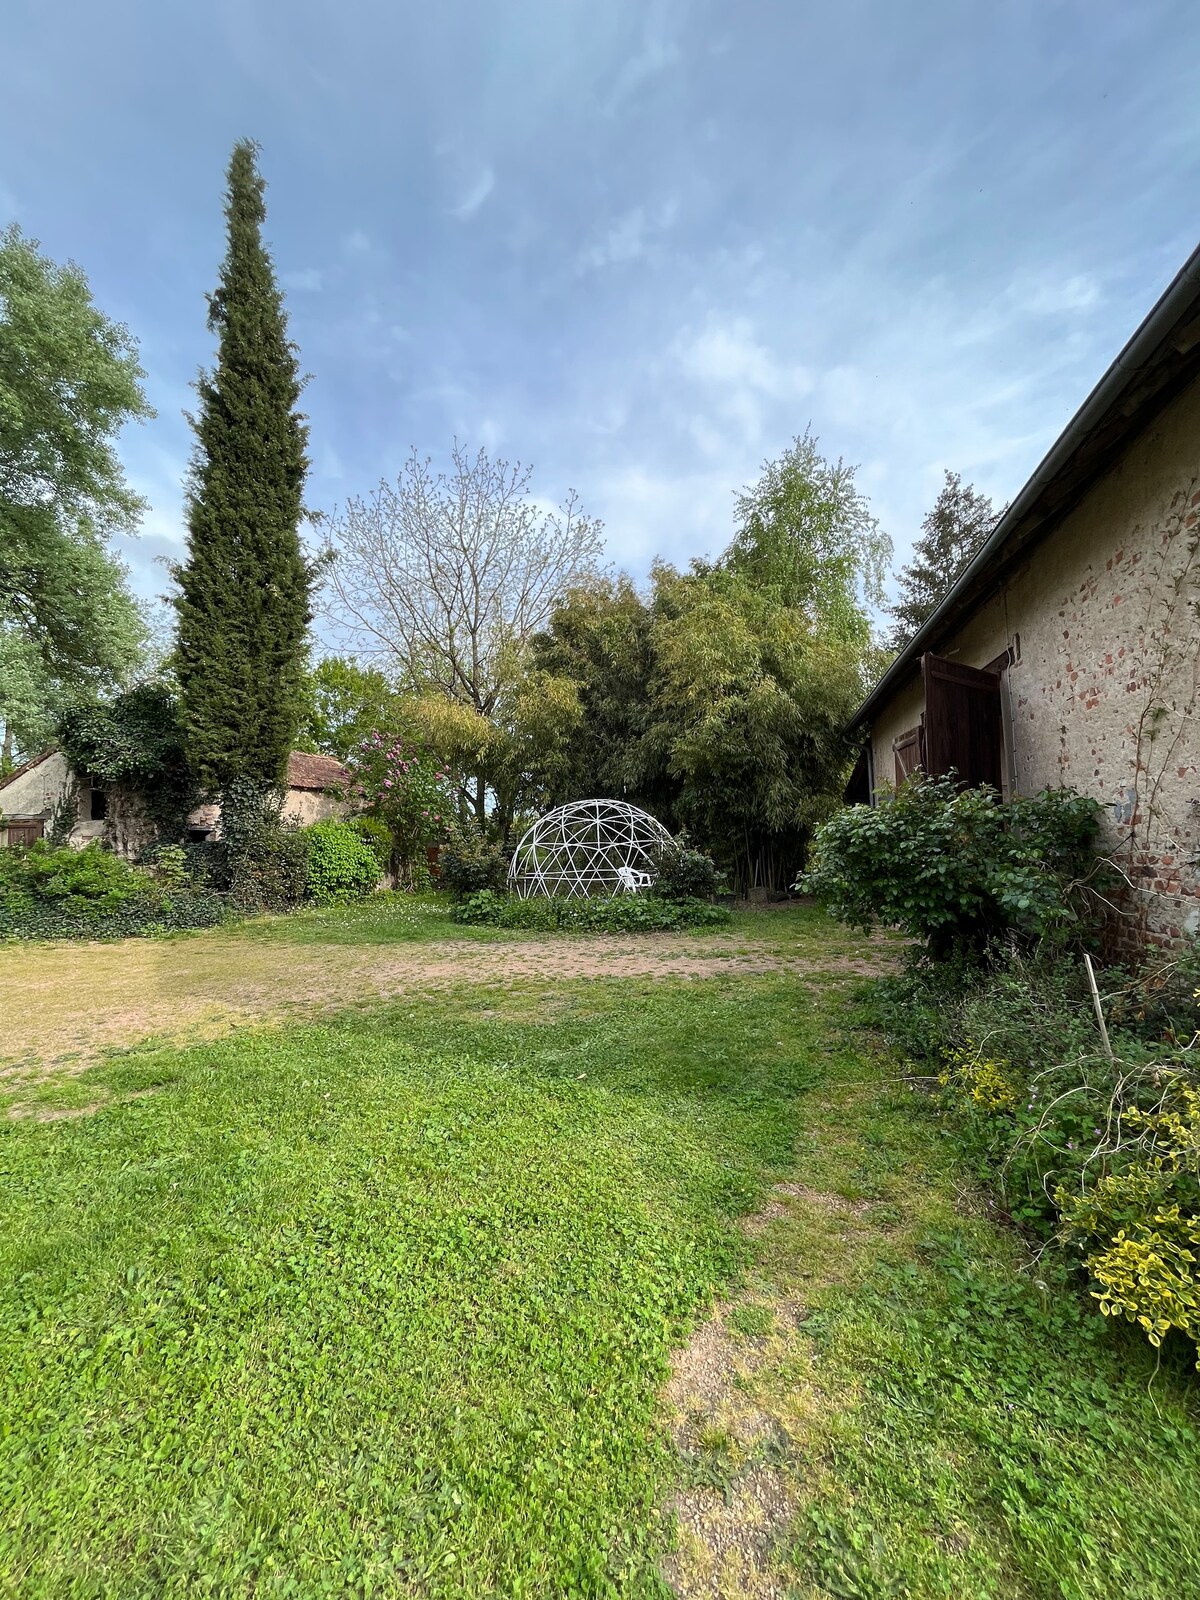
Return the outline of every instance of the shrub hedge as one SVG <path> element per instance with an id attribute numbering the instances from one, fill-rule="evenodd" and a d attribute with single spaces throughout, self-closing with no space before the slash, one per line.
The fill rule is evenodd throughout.
<path id="1" fill-rule="evenodd" d="M 478 828 L 459 826 L 441 850 L 438 862 L 438 885 L 456 900 L 464 900 L 484 890 L 503 895 L 507 885 L 508 861 L 500 847 L 489 841 Z"/>
<path id="2" fill-rule="evenodd" d="M 847 807 L 819 829 L 812 844 L 810 870 L 797 886 L 818 897 L 837 918 L 865 930 L 878 922 L 899 927 L 941 957 L 957 946 L 981 952 L 993 940 L 1012 937 L 1031 944 L 1055 931 L 1087 938 L 1096 906 L 1093 890 L 1106 887 L 1106 872 L 1096 853 L 1101 808 L 1095 800 L 1064 789 L 1006 802 L 988 787 L 960 790 L 953 776 L 929 778 L 918 772 L 880 805 Z"/>
<path id="3" fill-rule="evenodd" d="M 223 919 L 226 907 L 220 896 L 185 884 L 162 882 L 150 871 L 134 865 L 93 843 L 80 851 L 39 841 L 29 848 L 0 851 L 0 939 L 112 939 L 214 925 Z"/>
<path id="4" fill-rule="evenodd" d="M 458 923 L 540 931 L 611 932 L 647 932 L 721 925 L 729 921 L 729 912 L 701 900 L 666 901 L 654 895 L 624 895 L 586 900 L 545 897 L 522 899 L 483 889 L 457 904 L 451 910 L 451 918 Z"/>
<path id="5" fill-rule="evenodd" d="M 654 864 L 654 895 L 661 899 L 674 901 L 707 900 L 725 888 L 728 875 L 718 868 L 709 853 L 692 847 L 682 835 L 671 847 L 666 847 L 657 852 Z"/>

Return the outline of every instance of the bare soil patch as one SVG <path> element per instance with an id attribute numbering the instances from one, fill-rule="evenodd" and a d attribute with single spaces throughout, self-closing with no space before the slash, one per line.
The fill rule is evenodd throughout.
<path id="1" fill-rule="evenodd" d="M 0 1077 L 53 1064 L 57 1070 L 80 1070 L 107 1050 L 154 1038 L 173 1043 L 222 1035 L 237 1027 L 463 987 L 503 990 L 575 980 L 618 979 L 687 980 L 788 970 L 803 973 L 843 971 L 840 952 L 828 964 L 790 956 L 767 944 L 724 945 L 690 935 L 647 936 L 625 942 L 565 937 L 500 944 L 446 943 L 387 946 L 254 941 L 220 931 L 166 944 L 134 939 L 119 943 L 0 949 Z"/>
<path id="2" fill-rule="evenodd" d="M 779 1443 L 792 1447 L 805 1435 L 821 1398 L 816 1383 L 805 1380 L 797 1362 L 807 1310 L 801 1299 L 773 1295 L 768 1301 L 739 1299 L 721 1305 L 676 1354 L 662 1395 L 668 1427 L 685 1466 L 716 1457 L 725 1481 L 683 1488 L 671 1501 L 678 1528 L 677 1548 L 663 1564 L 663 1575 L 680 1600 L 781 1600 L 794 1591 L 782 1574 L 779 1556 L 801 1501 L 793 1480 L 777 1464 Z M 829 1216 L 831 1227 L 862 1216 L 870 1205 L 791 1181 L 774 1184 L 766 1204 L 740 1224 L 748 1237 L 757 1238 L 773 1224 L 808 1208 Z M 749 1304 L 767 1313 L 762 1334 L 750 1335 L 737 1331 L 739 1308 Z"/>

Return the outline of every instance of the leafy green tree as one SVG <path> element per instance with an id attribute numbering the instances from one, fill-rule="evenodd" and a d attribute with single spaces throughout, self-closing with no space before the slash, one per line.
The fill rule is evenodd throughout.
<path id="1" fill-rule="evenodd" d="M 411 702 L 414 724 L 456 783 L 460 826 L 470 821 L 477 832 L 489 830 L 506 844 L 510 839 L 514 817 L 531 809 L 540 809 L 560 796 L 572 746 L 581 729 L 581 710 L 576 683 L 543 670 L 525 655 L 518 665 L 509 671 L 489 715 L 442 695 L 428 694 Z M 477 802 L 481 792 L 491 797 L 490 809 L 481 813 Z"/>
<path id="2" fill-rule="evenodd" d="M 802 608 L 822 629 L 866 647 L 871 635 L 869 605 L 882 603 L 884 574 L 892 543 L 880 530 L 855 482 L 855 467 L 828 461 L 818 451 L 818 440 L 806 430 L 777 461 L 765 461 L 759 481 L 739 494 L 736 503 L 737 530 L 721 564 L 759 588 L 771 590 L 782 605 Z"/>
<path id="3" fill-rule="evenodd" d="M 895 622 L 889 641 L 894 652 L 902 650 L 927 621 L 996 524 L 998 515 L 990 499 L 962 482 L 959 474 L 946 471 L 944 482 L 933 507 L 923 520 L 921 537 L 914 544 L 913 558 L 899 573 L 899 599 L 887 609 Z"/>
<path id="4" fill-rule="evenodd" d="M 650 687 L 655 664 L 654 614 L 627 575 L 601 576 L 569 589 L 555 608 L 548 625 L 532 642 L 532 659 L 540 670 L 575 684 L 581 713 L 568 741 L 564 743 L 558 770 L 545 776 L 557 801 L 595 797 L 623 798 L 647 808 L 667 822 L 674 803 L 676 785 L 668 776 L 664 759 L 646 743 L 653 722 Z"/>
<path id="5" fill-rule="evenodd" d="M 818 626 L 803 607 L 781 605 L 775 595 L 733 573 L 679 575 L 662 568 L 656 578 L 655 667 L 651 683 L 652 725 L 642 747 L 664 761 L 675 784 L 674 817 L 729 870 L 735 889 L 786 889 L 800 869 L 810 831 L 836 806 L 844 785 L 849 750 L 843 730 L 863 690 L 858 644 Z"/>
<path id="6" fill-rule="evenodd" d="M 127 586 L 124 569 L 107 545 L 112 533 L 133 530 L 143 503 L 125 484 L 114 439 L 125 422 L 150 417 L 133 339 L 124 327 L 109 320 L 93 303 L 86 278 L 75 265 L 58 266 L 14 226 L 0 232 L 0 659 L 1 761 L 34 748 L 67 694 L 86 695 L 111 688 L 137 664 L 145 629 Z"/>
<path id="7" fill-rule="evenodd" d="M 10 624 L 0 624 L 0 778 L 20 761 L 48 746 L 54 737 L 59 689 L 33 641 L 21 630 Z"/>
<path id="8" fill-rule="evenodd" d="M 348 658 L 328 657 L 318 662 L 304 678 L 304 705 L 297 735 L 296 748 L 331 755 L 343 761 L 374 731 L 391 732 L 406 730 L 411 723 L 403 699 L 387 676 L 377 668 L 364 668 Z"/>
<path id="9" fill-rule="evenodd" d="M 883 564 L 889 549 L 854 482 L 853 468 L 826 462 L 806 433 L 738 499 L 735 537 L 721 558 L 682 574 L 661 563 L 653 570 L 651 595 L 645 601 L 627 579 L 593 581 L 567 592 L 532 647 L 537 665 L 573 685 L 580 707 L 579 722 L 544 775 L 545 786 L 558 800 L 595 795 L 627 798 L 651 811 L 672 829 L 685 828 L 727 868 L 736 888 L 786 888 L 801 867 L 808 836 L 841 798 L 851 752 L 842 732 L 877 660 L 868 607 L 880 598 Z"/>
<path id="10" fill-rule="evenodd" d="M 263 242 L 264 189 L 253 142 L 240 141 L 229 163 L 226 208 L 228 244 L 216 291 L 209 298 L 209 329 L 218 335 L 217 366 L 198 380 L 199 405 L 188 497 L 188 557 L 176 568 L 178 627 L 176 659 L 188 753 L 204 791 L 218 793 L 236 781 L 265 790 L 281 782 L 302 714 L 307 640 L 315 572 L 305 558 L 299 534 L 307 459 L 307 425 L 297 408 L 302 383 L 271 258 Z"/>

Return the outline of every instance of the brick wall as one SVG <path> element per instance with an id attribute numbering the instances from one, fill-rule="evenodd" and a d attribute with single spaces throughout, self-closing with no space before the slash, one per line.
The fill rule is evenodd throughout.
<path id="1" fill-rule="evenodd" d="M 1112 933 L 1119 944 L 1177 942 L 1200 930 L 1200 427 L 1200 383 L 1177 399 L 1060 525 L 937 652 L 980 667 L 1012 646 L 1016 658 L 1005 674 L 1008 787 L 1027 794 L 1061 784 L 1096 797 L 1104 807 L 1106 846 L 1127 880 Z M 871 734 L 877 782 L 892 777 L 892 742 L 921 712 L 920 682 L 910 680 L 878 717 Z"/>

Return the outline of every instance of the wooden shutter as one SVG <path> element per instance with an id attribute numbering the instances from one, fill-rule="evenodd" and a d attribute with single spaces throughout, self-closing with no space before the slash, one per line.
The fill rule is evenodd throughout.
<path id="1" fill-rule="evenodd" d="M 895 761 L 895 783 L 898 788 L 918 767 L 923 766 L 923 754 L 921 746 L 921 727 L 915 727 L 899 735 L 893 740 L 893 750 Z"/>
<path id="2" fill-rule="evenodd" d="M 944 775 L 953 769 L 964 787 L 988 784 L 1000 789 L 1002 785 L 1002 753 L 1001 674 L 974 668 L 927 653 L 922 659 L 925 702 L 925 769 L 931 776 Z"/>

